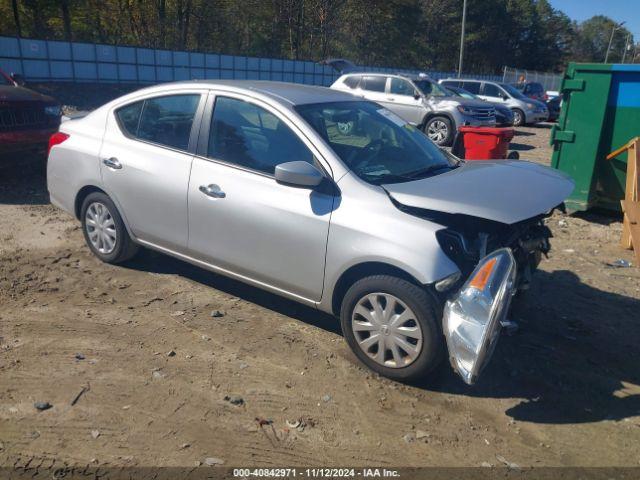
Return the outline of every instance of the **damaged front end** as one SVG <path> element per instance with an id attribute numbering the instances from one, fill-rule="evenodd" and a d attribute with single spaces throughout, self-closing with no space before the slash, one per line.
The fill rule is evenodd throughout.
<path id="1" fill-rule="evenodd" d="M 444 290 L 439 282 L 435 286 L 444 298 L 443 327 L 451 364 L 466 384 L 473 385 L 491 357 L 501 330 L 501 326 L 506 323 L 512 297 L 520 290 L 528 288 L 531 278 L 543 255 L 549 253 L 551 232 L 544 223 L 544 218 L 551 214 L 540 215 L 509 225 L 495 221 L 459 214 L 450 214 L 409 207 L 395 203 L 400 210 L 444 226 L 436 235 L 442 249 L 457 265 L 461 273 L 454 282 L 450 282 Z"/>

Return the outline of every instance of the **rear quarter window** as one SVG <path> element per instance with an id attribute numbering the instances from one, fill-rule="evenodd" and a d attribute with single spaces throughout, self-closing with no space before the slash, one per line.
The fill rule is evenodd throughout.
<path id="1" fill-rule="evenodd" d="M 360 82 L 360 77 L 358 76 L 351 76 L 344 79 L 343 83 L 347 86 L 353 89 L 357 88 L 357 87 Z"/>
<path id="2" fill-rule="evenodd" d="M 141 114 L 144 101 L 139 101 L 120 108 L 115 113 L 120 127 L 127 136 L 136 137 L 140 115 Z"/>

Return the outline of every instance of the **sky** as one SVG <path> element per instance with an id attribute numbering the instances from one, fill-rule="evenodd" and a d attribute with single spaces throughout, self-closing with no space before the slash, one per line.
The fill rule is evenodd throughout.
<path id="1" fill-rule="evenodd" d="M 640 0 L 548 0 L 555 8 L 564 12 L 571 18 L 580 22 L 589 18 L 595 15 L 604 15 L 609 17 L 618 22 L 626 21 L 625 26 L 634 36 L 637 42 L 640 38 Z"/>

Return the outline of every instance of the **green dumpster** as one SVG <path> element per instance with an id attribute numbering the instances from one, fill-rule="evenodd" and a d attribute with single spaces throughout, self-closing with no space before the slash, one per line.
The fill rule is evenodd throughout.
<path id="1" fill-rule="evenodd" d="M 570 210 L 584 210 L 595 206 L 617 211 L 621 210 L 620 201 L 624 196 L 626 169 L 626 153 L 612 160 L 605 160 L 606 155 L 640 134 L 640 65 L 622 64 L 588 64 L 570 63 L 561 84 L 563 103 L 558 123 L 553 127 L 550 140 L 553 147 L 551 166 L 570 175 L 575 181 L 575 190 L 565 203 Z"/>

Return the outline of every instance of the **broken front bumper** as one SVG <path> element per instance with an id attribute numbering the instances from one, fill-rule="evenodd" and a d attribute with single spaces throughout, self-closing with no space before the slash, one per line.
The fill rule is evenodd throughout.
<path id="1" fill-rule="evenodd" d="M 447 344 L 450 360 L 454 369 L 468 385 L 473 384 L 491 357 L 501 329 L 501 323 L 505 320 L 512 297 L 516 290 L 516 276 L 517 272 L 516 261 L 510 248 L 503 248 L 493 252 L 482 259 L 459 292 L 445 304 L 443 319 L 443 329 Z"/>

